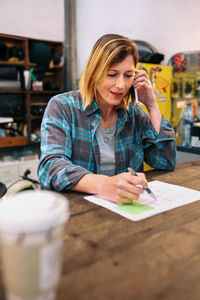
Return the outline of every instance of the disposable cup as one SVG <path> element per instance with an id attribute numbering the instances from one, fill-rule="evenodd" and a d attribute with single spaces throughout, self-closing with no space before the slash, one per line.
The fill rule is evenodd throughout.
<path id="1" fill-rule="evenodd" d="M 69 210 L 67 198 L 58 193 L 47 191 L 37 190 L 39 191 L 25 191 L 4 199 L 0 203 L 0 235 L 2 274 L 5 291 L 7 300 L 55 300 L 62 268 L 62 248 L 64 237 L 64 226 L 69 217 Z"/>

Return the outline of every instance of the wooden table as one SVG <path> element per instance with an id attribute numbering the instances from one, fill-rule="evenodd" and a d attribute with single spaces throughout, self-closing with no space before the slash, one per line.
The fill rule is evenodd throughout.
<path id="1" fill-rule="evenodd" d="M 140 300 L 145 299 L 152 300 L 156 299 L 167 300 L 200 300 L 200 202 L 198 201 L 137 222 L 131 221 L 106 209 L 91 203 L 83 199 L 83 194 L 69 192 L 65 194 L 69 200 L 71 215 L 66 227 L 64 251 L 63 273 L 59 287 L 58 300 Z M 151 171 L 146 174 L 149 181 L 158 180 L 200 190 L 200 160 L 179 164 L 173 172 L 159 171 Z"/>

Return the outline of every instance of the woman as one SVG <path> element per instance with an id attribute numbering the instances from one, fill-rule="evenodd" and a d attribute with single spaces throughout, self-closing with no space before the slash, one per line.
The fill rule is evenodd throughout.
<path id="1" fill-rule="evenodd" d="M 101 37 L 93 47 L 86 66 L 80 78 L 80 91 L 73 91 L 55 96 L 49 102 L 44 115 L 41 130 L 42 137 L 41 148 L 41 156 L 38 173 L 43 189 L 53 189 L 59 191 L 70 190 L 94 194 L 118 203 L 129 203 L 138 198 L 147 186 L 147 182 L 144 173 L 137 173 L 138 176 L 133 176 L 127 172 L 128 166 L 138 172 L 143 172 L 143 161 L 147 162 L 151 167 L 160 169 L 171 170 L 175 167 L 176 155 L 174 132 L 169 122 L 162 116 L 156 103 L 151 84 L 145 71 L 136 70 L 138 55 L 135 43 L 127 38 L 119 35 L 109 34 Z M 134 89 L 137 90 L 139 100 L 148 108 L 149 116 L 135 103 Z"/>

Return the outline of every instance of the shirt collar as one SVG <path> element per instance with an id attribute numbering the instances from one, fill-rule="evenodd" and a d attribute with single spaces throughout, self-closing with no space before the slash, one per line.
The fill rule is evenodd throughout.
<path id="1" fill-rule="evenodd" d="M 86 107 L 85 112 L 86 110 L 86 115 L 88 115 L 88 116 L 94 113 L 95 112 L 100 111 L 100 109 L 98 103 L 94 100 L 91 105 Z"/>
<path id="2" fill-rule="evenodd" d="M 133 111 L 131 110 L 135 109 L 133 107 L 129 107 L 129 110 L 127 110 L 123 107 L 119 109 L 118 110 L 118 118 L 120 118 L 123 123 L 124 123 L 130 120 L 130 114 L 133 114 Z M 97 102 L 94 100 L 90 106 L 86 107 L 85 112 L 86 110 L 86 115 L 88 116 L 96 112 L 101 112 L 100 108 Z"/>

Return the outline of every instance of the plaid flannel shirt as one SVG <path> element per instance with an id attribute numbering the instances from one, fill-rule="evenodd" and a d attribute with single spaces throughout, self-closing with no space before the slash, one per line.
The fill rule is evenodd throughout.
<path id="1" fill-rule="evenodd" d="M 41 127 L 41 156 L 38 168 L 38 176 L 42 186 L 45 189 L 53 189 L 59 191 L 68 190 L 80 180 L 85 175 L 89 173 L 99 174 L 100 154 L 96 132 L 102 117 L 102 113 L 96 101 L 91 105 L 83 110 L 81 96 L 79 91 L 73 91 L 55 96 L 50 100 L 45 111 Z M 173 128 L 167 119 L 162 117 L 160 132 L 157 134 L 153 126 L 147 113 L 142 110 L 138 105 L 134 106 L 130 102 L 130 108 L 128 111 L 123 108 L 118 110 L 118 116 L 116 125 L 115 142 L 115 153 L 116 167 L 115 174 L 126 172 L 129 166 L 138 172 L 143 171 L 143 163 L 144 161 L 152 167 L 158 169 L 171 170 L 175 167 L 176 161 L 176 147 Z"/>

